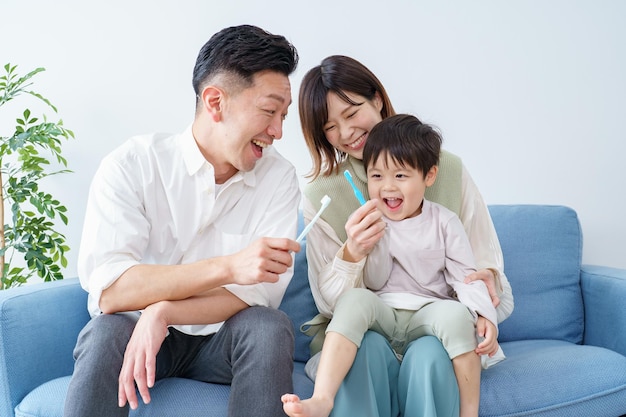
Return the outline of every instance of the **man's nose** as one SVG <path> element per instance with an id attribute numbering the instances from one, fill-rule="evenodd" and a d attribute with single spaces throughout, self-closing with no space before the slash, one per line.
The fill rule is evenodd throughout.
<path id="1" fill-rule="evenodd" d="M 281 115 L 277 115 L 277 116 L 273 118 L 270 124 L 267 129 L 267 131 L 268 135 L 272 137 L 273 139 L 278 140 L 282 138 L 283 117 Z"/>

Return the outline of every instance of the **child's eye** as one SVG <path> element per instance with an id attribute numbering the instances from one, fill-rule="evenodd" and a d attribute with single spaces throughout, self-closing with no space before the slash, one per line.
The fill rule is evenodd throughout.
<path id="1" fill-rule="evenodd" d="M 326 127 L 323 129 L 327 132 L 335 128 L 335 126 L 333 125 L 331 125 Z"/>
<path id="2" fill-rule="evenodd" d="M 358 109 L 353 112 L 349 114 L 348 114 L 346 118 L 349 119 L 356 115 L 358 111 Z"/>

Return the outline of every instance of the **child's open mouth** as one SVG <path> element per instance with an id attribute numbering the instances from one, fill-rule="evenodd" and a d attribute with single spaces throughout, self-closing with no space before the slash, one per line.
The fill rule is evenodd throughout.
<path id="1" fill-rule="evenodd" d="M 391 210 L 395 210 L 402 204 L 403 200 L 399 198 L 384 198 L 383 200 L 386 206 Z"/>

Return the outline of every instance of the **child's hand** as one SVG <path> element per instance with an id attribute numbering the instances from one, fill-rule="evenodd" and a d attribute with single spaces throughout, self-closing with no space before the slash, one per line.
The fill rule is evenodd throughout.
<path id="1" fill-rule="evenodd" d="M 369 254 L 384 234 L 386 225 L 382 218 L 382 213 L 377 207 L 377 200 L 373 199 L 368 201 L 354 212 L 347 221 L 345 227 L 348 237 L 344 251 L 343 259 L 350 262 L 358 262 Z"/>
<path id="2" fill-rule="evenodd" d="M 493 356 L 498 350 L 499 345 L 497 339 L 497 333 L 496 326 L 484 317 L 479 316 L 476 324 L 477 334 L 479 337 L 483 337 L 485 339 L 480 343 L 479 343 L 475 351 L 479 355 L 485 355 Z"/>

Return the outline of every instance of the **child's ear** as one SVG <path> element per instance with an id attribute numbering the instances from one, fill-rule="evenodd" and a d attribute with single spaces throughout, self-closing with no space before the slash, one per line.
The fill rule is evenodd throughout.
<path id="1" fill-rule="evenodd" d="M 428 187 L 432 186 L 435 182 L 437 175 L 438 170 L 438 166 L 434 165 L 436 166 L 431 167 L 429 171 L 427 173 L 425 179 L 425 183 L 427 187 Z"/>

